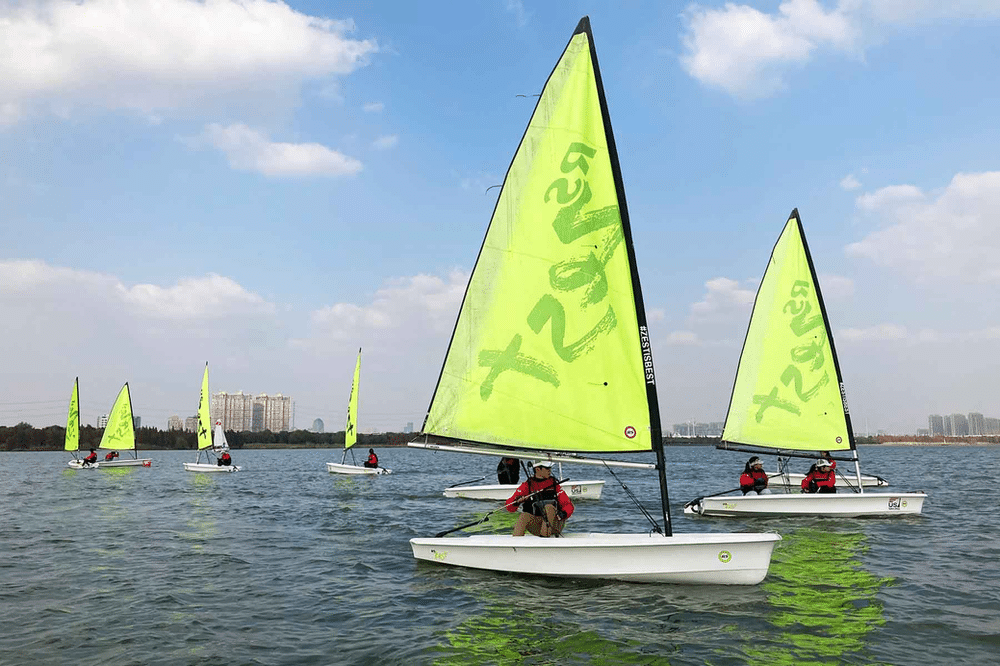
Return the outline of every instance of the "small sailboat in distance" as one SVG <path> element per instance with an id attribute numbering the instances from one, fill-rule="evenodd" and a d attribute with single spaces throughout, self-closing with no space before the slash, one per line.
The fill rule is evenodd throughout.
<path id="1" fill-rule="evenodd" d="M 341 463 L 331 462 L 326 462 L 327 472 L 332 473 L 358 475 L 375 475 L 390 474 L 391 470 L 379 466 L 375 467 L 369 467 L 361 465 L 346 463 L 346 457 L 349 451 L 353 454 L 353 447 L 357 441 L 357 425 L 358 403 L 361 361 L 361 349 L 359 349 L 348 406 L 345 428 L 345 441 L 343 457 Z"/>
<path id="2" fill-rule="evenodd" d="M 652 528 L 647 532 L 616 534 L 562 532 L 561 538 L 496 534 L 455 537 L 444 536 L 472 524 L 409 541 L 415 558 L 431 563 L 506 572 L 638 582 L 713 584 L 757 584 L 766 576 L 774 546 L 782 537 L 772 533 L 674 533 L 671 527 L 655 376 L 622 178 L 589 19 L 582 18 L 545 85 L 506 176 L 470 280 L 422 431 L 425 441 L 410 442 L 410 446 L 447 451 L 465 451 L 526 459 L 656 469 L 664 526 L 642 509 Z M 587 458 L 584 454 L 655 452 L 656 464 Z"/>
<path id="3" fill-rule="evenodd" d="M 197 432 L 198 456 L 195 462 L 183 462 L 185 471 L 208 473 L 230 473 L 239 471 L 243 468 L 238 466 L 221 464 L 221 456 L 229 451 L 229 447 L 221 421 L 216 422 L 214 444 L 210 427 L 211 423 L 209 403 L 210 397 L 208 363 L 206 362 L 200 394 L 198 413 L 198 427 Z M 218 459 L 213 462 L 209 456 L 209 449 Z M 203 451 L 205 455 L 205 463 L 200 462 Z"/>
<path id="4" fill-rule="evenodd" d="M 112 452 L 113 458 L 99 458 L 96 467 L 100 469 L 108 469 L 124 467 L 151 467 L 151 459 L 138 457 L 133 413 L 129 387 L 127 381 L 119 392 L 110 414 L 98 447 L 98 451 L 105 450 Z M 69 466 L 76 469 L 83 469 L 84 465 L 82 460 L 74 460 L 69 462 Z M 118 458 L 118 451 L 132 451 L 133 458 Z"/>
<path id="5" fill-rule="evenodd" d="M 919 515 L 926 495 L 921 492 L 897 493 L 865 492 L 846 394 L 832 332 L 797 208 L 792 211 L 775 245 L 758 290 L 738 368 L 721 443 L 718 448 L 788 457 L 818 458 L 821 452 L 844 452 L 851 456 L 832 459 L 855 462 L 854 478 L 842 477 L 849 487 L 830 493 L 800 493 L 800 483 L 779 488 L 780 474 L 767 494 L 730 495 L 729 491 L 693 499 L 685 505 L 685 513 L 703 516 L 834 516 L 838 517 Z"/>
<path id="6" fill-rule="evenodd" d="M 72 453 L 74 459 L 68 462 L 70 467 L 75 469 L 92 468 L 97 468 L 97 463 L 92 465 L 84 463 L 78 459 L 76 453 L 79 449 L 80 427 L 79 393 L 78 388 L 79 380 L 77 377 L 74 382 L 69 408 L 65 433 L 64 450 Z"/>

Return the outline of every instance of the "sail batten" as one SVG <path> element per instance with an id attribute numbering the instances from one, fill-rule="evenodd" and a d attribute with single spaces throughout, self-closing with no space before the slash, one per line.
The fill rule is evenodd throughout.
<path id="1" fill-rule="evenodd" d="M 472 274 L 422 432 L 433 436 L 529 450 L 602 453 L 652 450 L 660 435 L 651 360 L 619 165 L 587 18 L 583 19 L 547 80 L 521 142 L 510 165 Z"/>
<path id="2" fill-rule="evenodd" d="M 817 451 L 848 450 L 855 448 L 843 382 L 833 343 L 833 337 L 818 281 L 797 210 L 793 210 L 773 250 L 757 294 L 738 368 L 722 438 L 725 442 L 774 450 Z"/>

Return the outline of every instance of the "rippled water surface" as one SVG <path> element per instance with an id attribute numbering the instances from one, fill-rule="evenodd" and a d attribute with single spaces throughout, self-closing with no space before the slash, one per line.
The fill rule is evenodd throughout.
<path id="1" fill-rule="evenodd" d="M 152 468 L 71 471 L 64 453 L 0 453 L 0 664 L 805 664 L 1000 664 L 1000 521 L 992 489 L 997 448 L 870 447 L 862 452 L 866 471 L 889 478 L 892 490 L 928 491 L 922 517 L 887 519 L 694 519 L 682 515 L 684 501 L 734 486 L 746 456 L 705 447 L 670 447 L 666 453 L 675 531 L 776 531 L 783 535 L 764 583 L 754 587 L 646 585 L 572 581 L 481 572 L 416 562 L 407 541 L 475 520 L 497 504 L 441 497 L 444 486 L 494 473 L 495 459 L 467 455 L 389 448 L 378 451 L 391 476 L 357 478 L 327 474 L 324 462 L 341 460 L 340 450 L 262 450 L 234 452 L 242 474 L 204 475 L 182 471 L 193 452 L 150 452 Z M 568 527 L 581 531 L 646 531 L 648 525 L 610 474 L 598 468 L 565 466 L 563 477 L 607 479 L 599 502 L 579 502 Z M 635 470 L 615 471 L 655 515 L 659 513 L 654 474 Z M 508 531 L 514 515 L 499 511 L 480 529 Z"/>

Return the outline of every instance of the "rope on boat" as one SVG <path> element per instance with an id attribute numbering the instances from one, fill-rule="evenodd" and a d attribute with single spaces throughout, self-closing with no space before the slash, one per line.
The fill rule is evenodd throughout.
<path id="1" fill-rule="evenodd" d="M 607 471 L 612 475 L 639 510 L 651 524 L 651 531 L 662 535 L 663 532 L 660 526 L 652 516 L 639 501 L 638 499 L 628 486 L 615 474 L 610 465 L 605 462 L 604 464 Z"/>

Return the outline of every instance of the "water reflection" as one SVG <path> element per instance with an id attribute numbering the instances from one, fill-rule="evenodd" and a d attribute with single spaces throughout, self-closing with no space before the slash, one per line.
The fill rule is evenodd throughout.
<path id="1" fill-rule="evenodd" d="M 783 535 L 784 540 L 774 552 L 769 575 L 761 587 L 767 594 L 767 604 L 771 610 L 765 619 L 783 632 L 777 635 L 769 635 L 761 642 L 768 647 L 747 647 L 746 652 L 756 662 L 773 664 L 800 664 L 815 661 L 834 663 L 852 656 L 856 659 L 869 648 L 870 633 L 885 623 L 882 603 L 877 597 L 881 588 L 892 583 L 893 579 L 874 576 L 864 569 L 860 557 L 868 550 L 867 537 L 862 533 L 835 531 L 826 526 L 805 528 Z"/>

